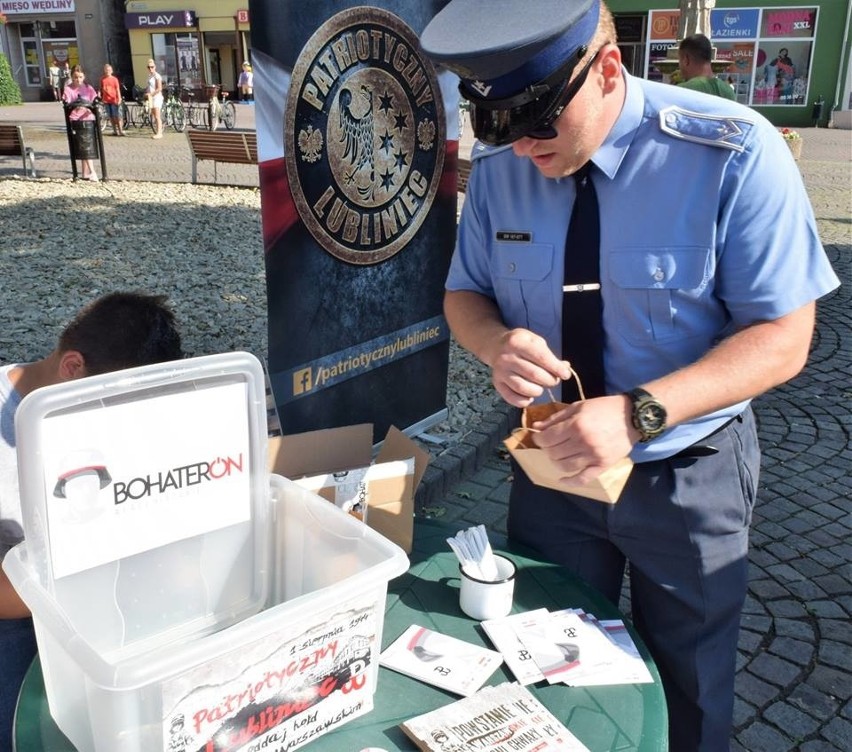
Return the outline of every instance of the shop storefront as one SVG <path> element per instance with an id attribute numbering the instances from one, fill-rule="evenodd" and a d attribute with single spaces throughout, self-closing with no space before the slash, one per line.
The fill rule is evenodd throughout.
<path id="1" fill-rule="evenodd" d="M 27 0 L 0 0 L 0 10 L 6 17 L 6 22 L 0 29 L 0 33 L 4 34 L 3 48 L 8 56 L 11 68 L 26 100 L 36 100 L 45 96 L 49 86 L 49 70 L 52 65 L 61 66 L 67 61 L 72 68 L 80 62 L 75 13 L 75 0 L 54 0 L 47 2 L 31 2 Z"/>
<path id="2" fill-rule="evenodd" d="M 111 63 L 118 74 L 122 74 L 124 65 L 129 63 L 126 40 L 126 32 L 120 24 L 120 14 L 116 8 L 117 4 L 108 0 L 0 0 L 0 10 L 5 16 L 7 23 L 0 25 L 3 49 L 9 60 L 13 75 L 18 82 L 24 101 L 52 100 L 53 94 L 50 85 L 50 68 L 55 63 L 61 67 L 66 61 L 70 67 L 80 64 L 83 68 L 89 82 L 97 82 L 105 63 Z"/>
<path id="3" fill-rule="evenodd" d="M 729 65 L 717 75 L 734 87 L 737 100 L 758 110 L 778 125 L 812 125 L 813 104 L 821 98 L 826 102 L 823 125 L 835 112 L 849 111 L 852 83 L 850 79 L 849 4 L 833 0 L 781 0 L 752 3 L 717 0 L 715 9 L 711 11 L 711 38 L 718 59 L 728 61 Z M 660 6 L 677 4 L 650 0 L 609 0 L 609 5 L 615 16 L 620 45 L 626 67 L 635 75 L 662 81 L 665 77 L 654 65 L 655 60 L 665 59 L 669 48 L 677 46 L 679 10 Z"/>
<path id="4" fill-rule="evenodd" d="M 208 85 L 218 85 L 232 94 L 236 91 L 239 71 L 244 60 L 250 60 L 249 11 L 237 2 L 230 3 L 217 0 L 189 3 L 192 7 L 177 7 L 171 2 L 128 2 L 124 20 L 129 35 L 134 77 L 137 84 L 143 84 L 147 75 L 145 66 L 148 59 L 153 58 L 166 83 L 179 89 L 186 87 L 200 93 Z"/>

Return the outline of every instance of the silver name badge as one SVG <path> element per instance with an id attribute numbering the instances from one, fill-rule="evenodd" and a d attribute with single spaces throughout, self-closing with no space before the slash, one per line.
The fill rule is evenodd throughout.
<path id="1" fill-rule="evenodd" d="M 505 231 L 497 231 L 494 238 L 498 241 L 507 242 L 524 242 L 528 243 L 532 241 L 532 234 L 529 232 Z"/>

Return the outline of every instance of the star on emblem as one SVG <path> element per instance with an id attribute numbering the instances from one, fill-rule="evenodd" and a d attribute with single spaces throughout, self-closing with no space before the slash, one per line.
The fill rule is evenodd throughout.
<path id="1" fill-rule="evenodd" d="M 478 80 L 471 83 L 471 88 L 473 89 L 483 97 L 487 97 L 489 93 L 493 87 L 480 80 Z"/>

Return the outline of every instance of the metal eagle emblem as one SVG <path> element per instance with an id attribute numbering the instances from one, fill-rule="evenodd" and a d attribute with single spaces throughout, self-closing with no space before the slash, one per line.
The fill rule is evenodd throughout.
<path id="1" fill-rule="evenodd" d="M 446 134 L 444 111 L 436 74 L 429 60 L 421 54 L 417 36 L 399 17 L 380 8 L 358 7 L 335 14 L 315 32 L 302 51 L 293 70 L 284 124 L 285 158 L 290 187 L 299 215 L 319 244 L 335 257 L 353 264 L 374 264 L 390 258 L 412 240 L 430 210 L 442 175 Z"/>

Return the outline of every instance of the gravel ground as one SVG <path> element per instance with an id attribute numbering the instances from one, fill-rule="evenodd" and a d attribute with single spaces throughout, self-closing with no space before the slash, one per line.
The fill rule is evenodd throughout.
<path id="1" fill-rule="evenodd" d="M 0 314 L 0 363 L 26 361 L 42 357 L 54 346 L 60 330 L 85 302 L 107 292 L 124 289 L 168 294 L 179 322 L 185 351 L 190 356 L 245 349 L 265 361 L 267 349 L 266 295 L 260 223 L 260 191 L 252 188 L 114 181 L 95 183 L 48 179 L 0 179 L 0 203 L 3 229 L 0 233 L 0 292 L 5 303 Z M 491 385 L 487 370 L 452 342 L 447 400 L 449 419 L 430 428 L 428 433 L 444 440 L 444 446 L 428 445 L 434 455 L 459 440 L 500 402 Z"/>

